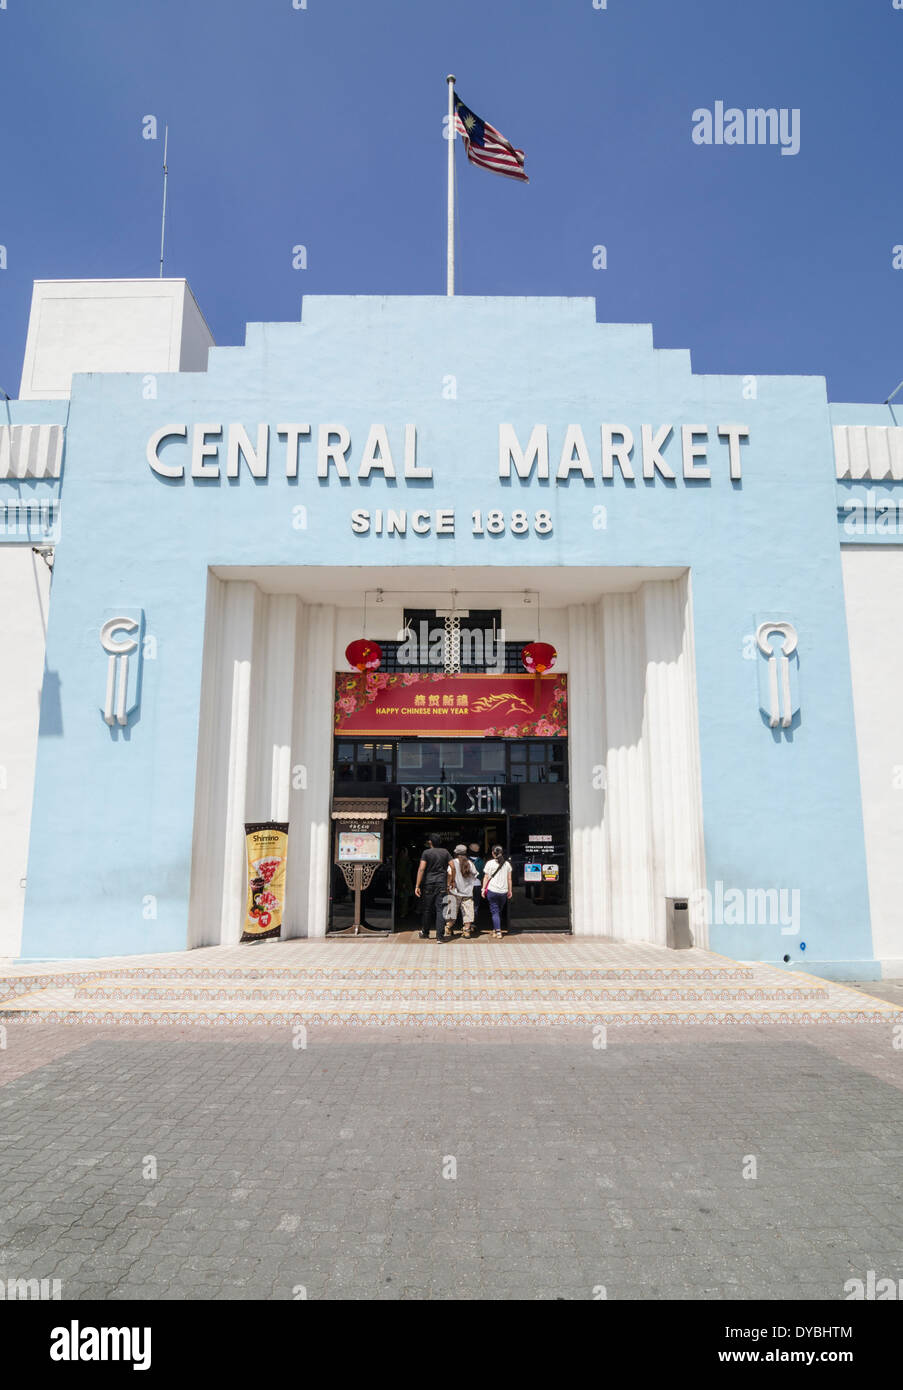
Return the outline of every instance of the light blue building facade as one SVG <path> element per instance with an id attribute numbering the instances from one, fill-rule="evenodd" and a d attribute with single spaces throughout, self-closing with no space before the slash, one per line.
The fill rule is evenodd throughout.
<path id="1" fill-rule="evenodd" d="M 780 962 L 837 978 L 875 978 L 903 953 L 890 907 L 898 833 L 894 734 L 868 700 L 895 685 L 900 665 L 893 578 L 871 582 L 873 554 L 897 566 L 901 532 L 849 507 L 902 496 L 901 433 L 891 407 L 828 405 L 824 378 L 694 375 L 689 352 L 655 349 L 650 326 L 598 324 L 593 301 L 576 299 L 308 297 L 299 323 L 249 324 L 244 347 L 211 347 L 207 369 L 76 373 L 69 400 L 12 402 L 10 423 L 63 427 L 61 477 L 34 485 L 61 501 L 47 630 L 22 935 L 17 954 L 26 959 L 126 954 L 237 940 L 243 922 L 243 822 L 266 817 L 290 822 L 285 934 L 321 936 L 330 928 L 333 682 L 368 604 L 369 636 L 390 640 L 410 607 L 449 608 L 448 593 L 501 612 L 515 639 L 538 635 L 518 596 L 532 590 L 568 681 L 569 924 L 574 933 L 664 942 L 669 899 L 687 898 L 695 940 L 732 957 Z M 844 550 L 855 552 L 857 600 L 851 608 Z"/>

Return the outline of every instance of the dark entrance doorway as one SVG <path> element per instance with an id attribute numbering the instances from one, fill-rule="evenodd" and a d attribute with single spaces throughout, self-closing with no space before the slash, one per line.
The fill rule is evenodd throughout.
<path id="1" fill-rule="evenodd" d="M 507 918 L 510 931 L 570 931 L 570 900 L 567 742 L 562 738 L 498 738 L 441 740 L 409 737 L 380 740 L 362 737 L 335 740 L 334 787 L 336 796 L 387 797 L 389 809 L 385 841 L 385 858 L 363 896 L 364 925 L 374 932 L 410 932 L 420 927 L 419 904 L 414 894 L 418 862 L 429 834 L 452 852 L 456 843 L 478 844 L 481 859 L 489 857 L 492 845 L 501 843 L 514 868 L 513 893 Z M 339 870 L 334 871 L 329 931 L 350 929 L 354 907 Z M 488 927 L 488 907 L 481 901 L 480 910 Z"/>
<path id="2" fill-rule="evenodd" d="M 501 844 L 513 866 L 513 896 L 508 906 L 506 930 L 516 933 L 523 931 L 570 931 L 570 852 L 568 816 L 563 814 L 500 815 L 493 817 L 393 816 L 386 829 L 387 857 L 362 896 L 364 926 L 375 932 L 410 932 L 420 929 L 420 902 L 415 896 L 417 868 L 428 837 L 452 853 L 458 843 L 479 845 L 479 858 L 486 862 L 494 844 Z M 353 902 L 339 870 L 334 868 L 331 931 L 342 931 L 351 928 Z M 489 929 L 489 909 L 482 899 L 477 905 L 477 930 Z"/>
<path id="3" fill-rule="evenodd" d="M 396 816 L 394 823 L 395 849 L 395 931 L 410 931 L 420 928 L 420 903 L 414 893 L 418 864 L 428 837 L 451 853 L 458 843 L 479 845 L 479 859 L 485 861 L 490 855 L 491 847 L 496 844 L 507 845 L 507 816 L 501 815 L 493 819 Z M 482 930 L 489 925 L 489 911 L 482 899 L 477 906 L 477 927 Z"/>

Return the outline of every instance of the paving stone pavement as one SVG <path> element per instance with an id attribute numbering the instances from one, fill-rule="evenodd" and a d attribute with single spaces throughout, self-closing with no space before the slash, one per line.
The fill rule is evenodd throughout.
<path id="1" fill-rule="evenodd" d="M 63 1298 L 153 1299 L 321 1299 L 591 1299 L 603 1285 L 610 1299 L 840 1298 L 850 1277 L 903 1278 L 903 1059 L 888 1025 L 742 1030 L 623 1029 L 600 1050 L 587 1029 L 472 1029 L 454 1033 L 324 1028 L 295 1050 L 289 1030 L 235 1028 L 213 1038 L 189 1028 L 72 1028 L 11 1024 L 0 1066 L 0 1278 L 60 1278 Z M 751 1155 L 758 1176 L 743 1177 Z"/>
<path id="2" fill-rule="evenodd" d="M 860 990 L 872 998 L 882 999 L 899 1006 L 903 1007 L 903 980 L 888 978 L 880 981 L 860 982 L 853 983 L 850 987 Z"/>

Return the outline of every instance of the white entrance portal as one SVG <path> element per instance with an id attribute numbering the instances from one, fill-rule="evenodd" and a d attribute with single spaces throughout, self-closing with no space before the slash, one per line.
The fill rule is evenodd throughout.
<path id="1" fill-rule="evenodd" d="M 188 946 L 231 944 L 240 938 L 245 897 L 244 822 L 270 819 L 290 822 L 284 937 L 322 937 L 326 934 L 330 875 L 334 672 L 345 669 L 344 646 L 360 634 L 363 590 L 385 592 L 384 605 L 371 613 L 367 635 L 377 639 L 396 635 L 406 595 L 465 594 L 473 607 L 501 607 L 509 640 L 536 638 L 536 609 L 519 596 L 540 591 L 543 637 L 559 650 L 558 670 L 568 673 L 573 933 L 666 944 L 666 898 L 688 898 L 695 944 L 708 946 L 705 921 L 694 909 L 705 886 L 702 803 L 690 585 L 687 571 L 562 567 L 539 571 L 510 568 L 221 568 L 209 574 L 204 645 Z"/>

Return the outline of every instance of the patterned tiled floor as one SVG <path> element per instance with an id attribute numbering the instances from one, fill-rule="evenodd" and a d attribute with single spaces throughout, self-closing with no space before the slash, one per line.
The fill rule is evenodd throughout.
<path id="1" fill-rule="evenodd" d="M 440 949 L 434 943 L 387 938 L 277 942 L 254 946 L 210 947 L 190 952 L 0 967 L 0 1019 L 62 1023 L 277 1024 L 383 1026 L 588 1025 L 877 1022 L 903 1018 L 903 1009 L 892 1003 L 800 972 L 735 961 L 701 949 L 673 952 L 650 944 L 535 936 L 526 938 L 459 940 Z"/>

